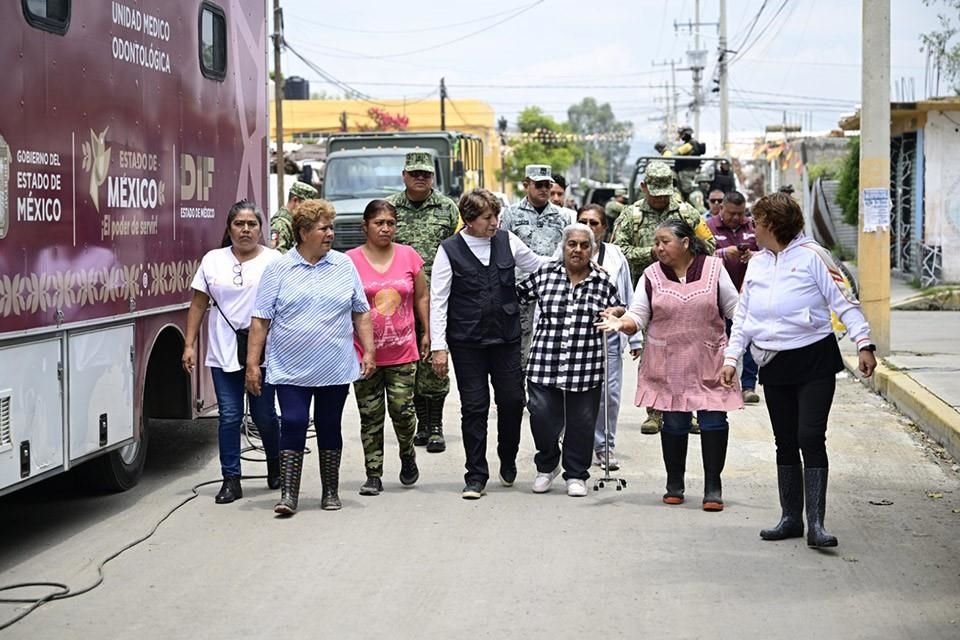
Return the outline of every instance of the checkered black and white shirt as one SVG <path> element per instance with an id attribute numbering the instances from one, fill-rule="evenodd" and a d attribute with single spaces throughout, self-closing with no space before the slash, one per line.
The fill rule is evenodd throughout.
<path id="1" fill-rule="evenodd" d="M 589 277 L 572 287 L 562 260 L 558 259 L 545 264 L 528 279 L 516 286 L 519 300 L 530 302 L 538 301 L 540 310 L 539 321 L 535 328 L 526 371 L 529 381 L 574 392 L 585 391 L 603 384 L 603 361 L 604 345 L 602 335 L 594 326 L 601 311 L 609 307 L 621 305 L 616 288 L 607 275 L 591 262 Z"/>

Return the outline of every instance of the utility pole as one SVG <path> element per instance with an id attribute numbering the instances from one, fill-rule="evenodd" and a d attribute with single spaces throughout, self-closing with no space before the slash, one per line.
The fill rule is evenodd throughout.
<path id="1" fill-rule="evenodd" d="M 671 70 L 671 81 L 669 86 L 666 91 L 667 116 L 666 121 L 666 139 L 669 143 L 676 135 L 679 94 L 677 89 L 676 76 L 677 65 L 682 60 L 665 60 L 661 62 L 651 61 L 652 67 L 664 67 L 669 66 Z"/>
<path id="2" fill-rule="evenodd" d="M 700 108 L 703 100 L 701 82 L 703 70 L 706 64 L 706 51 L 700 49 L 700 26 L 720 26 L 718 22 L 700 22 L 700 0 L 695 0 L 695 19 L 684 24 L 674 22 L 675 31 L 682 27 L 689 30 L 694 36 L 694 49 L 687 51 L 688 65 L 684 70 L 692 71 L 693 78 L 693 100 L 690 106 L 693 117 L 693 127 L 696 135 L 700 137 Z"/>
<path id="3" fill-rule="evenodd" d="M 719 60 L 718 64 L 719 70 L 720 114 L 720 143 L 722 155 L 727 155 L 729 139 L 729 117 L 728 84 L 727 45 L 726 0 L 719 0 L 720 9 L 719 22 Z"/>
<path id="4" fill-rule="evenodd" d="M 871 327 L 871 336 L 877 347 L 877 355 L 887 355 L 890 349 L 890 143 L 890 0 L 864 0 L 862 5 L 862 89 L 859 200 L 858 262 L 859 266 L 860 299 L 863 311 Z"/>
<path id="5" fill-rule="evenodd" d="M 446 131 L 446 104 L 447 94 L 445 84 L 445 79 L 441 77 L 440 84 L 440 111 L 441 123 L 440 127 L 442 131 Z"/>
<path id="6" fill-rule="evenodd" d="M 285 205 L 284 192 L 285 158 L 283 148 L 284 133 L 283 128 L 283 89 L 284 81 L 281 69 L 281 52 L 283 40 L 283 22 L 282 11 L 280 7 L 280 0 L 273 0 L 274 33 L 272 34 L 274 53 L 275 116 L 276 132 L 275 139 L 277 148 L 276 157 L 277 191 L 277 206 L 281 207 Z"/>

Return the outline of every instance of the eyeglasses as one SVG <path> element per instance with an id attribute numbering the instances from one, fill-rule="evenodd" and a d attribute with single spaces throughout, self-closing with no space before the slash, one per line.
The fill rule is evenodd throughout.
<path id="1" fill-rule="evenodd" d="M 723 199 L 722 198 L 720 199 L 709 199 L 709 203 L 714 204 L 721 204 L 723 203 Z"/>
<path id="2" fill-rule="evenodd" d="M 542 189 L 549 189 L 553 183 L 550 181 L 537 181 L 533 183 L 535 188 L 539 190 Z"/>
<path id="3" fill-rule="evenodd" d="M 233 279 L 233 284 L 237 286 L 243 286 L 242 267 L 241 263 L 236 263 L 233 267 L 234 278 Z"/>
<path id="4" fill-rule="evenodd" d="M 407 172 L 409 176 L 415 179 L 427 179 L 432 177 L 433 175 L 431 172 L 419 170 L 409 171 Z"/>
<path id="5" fill-rule="evenodd" d="M 601 222 L 597 220 L 593 219 L 581 219 L 583 220 L 578 220 L 578 223 L 583 224 L 590 226 L 601 226 Z"/>

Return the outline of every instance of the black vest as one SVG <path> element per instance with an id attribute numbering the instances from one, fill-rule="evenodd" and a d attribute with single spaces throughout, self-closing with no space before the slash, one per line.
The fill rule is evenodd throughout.
<path id="1" fill-rule="evenodd" d="M 515 264 L 507 233 L 499 232 L 491 240 L 491 250 L 489 266 L 485 266 L 478 260 L 459 233 L 443 241 L 441 245 L 449 259 L 453 273 L 448 308 L 447 343 L 463 346 L 478 346 L 519 342 L 521 333 L 518 301 L 515 288 Z"/>

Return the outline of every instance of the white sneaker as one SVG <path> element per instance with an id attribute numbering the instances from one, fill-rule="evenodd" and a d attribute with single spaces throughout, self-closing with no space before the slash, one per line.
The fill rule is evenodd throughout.
<path id="1" fill-rule="evenodd" d="M 585 481 L 581 479 L 569 479 L 566 481 L 567 495 L 571 497 L 584 497 L 588 495 L 588 493 Z"/>
<path id="2" fill-rule="evenodd" d="M 559 467 L 548 473 L 538 473 L 534 481 L 532 489 L 533 493 L 545 493 L 550 490 L 553 480 L 556 478 L 560 471 Z"/>

